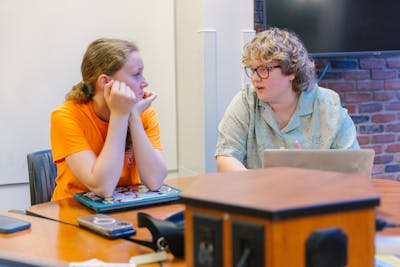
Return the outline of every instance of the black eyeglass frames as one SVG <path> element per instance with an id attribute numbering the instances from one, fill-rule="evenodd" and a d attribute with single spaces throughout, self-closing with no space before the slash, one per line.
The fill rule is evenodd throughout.
<path id="1" fill-rule="evenodd" d="M 255 71 L 260 79 L 268 79 L 271 71 L 276 68 L 280 68 L 280 66 L 279 65 L 275 66 L 267 67 L 269 66 L 263 66 L 263 65 L 253 69 L 249 66 L 246 66 L 244 67 L 246 75 L 251 79 Z"/>

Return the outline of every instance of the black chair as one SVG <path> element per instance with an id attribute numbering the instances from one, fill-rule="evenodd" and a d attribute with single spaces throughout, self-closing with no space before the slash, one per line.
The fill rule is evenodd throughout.
<path id="1" fill-rule="evenodd" d="M 52 154 L 51 150 L 45 150 L 41 151 L 33 152 L 27 155 L 27 159 L 29 175 L 30 192 L 31 200 L 31 205 L 38 204 L 44 202 L 50 201 L 52 195 L 55 187 L 55 179 L 57 175 L 57 169 L 55 164 L 53 161 Z"/>

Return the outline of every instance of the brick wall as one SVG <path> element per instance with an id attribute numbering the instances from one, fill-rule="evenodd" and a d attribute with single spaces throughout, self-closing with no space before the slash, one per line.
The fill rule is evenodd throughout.
<path id="1" fill-rule="evenodd" d="M 321 74 L 326 64 L 330 64 L 328 71 L 320 83 L 321 86 L 335 90 L 341 97 L 343 106 L 347 108 L 356 126 L 358 134 L 358 140 L 362 148 L 371 148 L 375 150 L 375 157 L 373 171 L 373 177 L 400 180 L 400 86 L 399 72 L 400 68 L 400 53 L 383 56 L 375 56 L 333 57 L 329 58 L 319 57 L 315 58 L 317 74 Z"/>
<path id="2" fill-rule="evenodd" d="M 358 135 L 358 140 L 362 148 L 371 148 L 375 150 L 375 157 L 372 176 L 375 178 L 382 178 L 396 180 L 400 180 L 400 52 L 396 54 L 375 56 L 373 55 L 368 56 L 322 57 L 318 57 L 314 58 L 316 65 L 318 78 L 327 64 L 330 64 L 328 70 L 320 83 L 320 85 L 334 90 L 339 93 L 343 106 L 347 108 L 356 126 Z M 255 29 L 258 32 L 263 30 L 262 3 L 260 0 L 255 0 L 254 5 L 255 11 L 254 15 Z"/>

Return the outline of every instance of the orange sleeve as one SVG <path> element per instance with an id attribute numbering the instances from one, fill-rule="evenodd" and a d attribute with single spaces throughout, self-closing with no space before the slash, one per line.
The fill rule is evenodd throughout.
<path id="1" fill-rule="evenodd" d="M 147 136 L 148 136 L 150 142 L 155 149 L 162 149 L 162 147 L 160 139 L 160 133 L 159 122 L 154 107 L 150 107 L 144 111 L 141 115 L 141 119 Z"/>
<path id="2" fill-rule="evenodd" d="M 77 120 L 72 111 L 70 111 L 66 106 L 62 106 L 51 113 L 51 128 L 50 133 L 52 150 L 55 163 L 57 162 L 63 161 L 66 156 L 81 150 L 91 149 L 91 148 L 86 139 L 81 128 L 76 120 Z"/>

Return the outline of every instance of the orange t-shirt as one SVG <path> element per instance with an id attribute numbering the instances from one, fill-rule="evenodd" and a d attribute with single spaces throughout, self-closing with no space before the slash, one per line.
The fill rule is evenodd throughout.
<path id="1" fill-rule="evenodd" d="M 71 197 L 78 192 L 88 191 L 88 188 L 76 178 L 66 162 L 65 157 L 71 154 L 84 150 L 91 150 L 98 156 L 102 149 L 106 138 L 108 127 L 108 122 L 105 122 L 98 118 L 92 107 L 92 102 L 81 104 L 74 101 L 67 101 L 52 112 L 51 117 L 51 125 L 50 134 L 53 159 L 57 166 L 57 172 L 56 185 L 51 201 Z M 161 149 L 159 124 L 154 107 L 150 107 L 140 114 L 144 129 L 153 147 L 157 149 Z M 125 157 L 124 164 L 118 186 L 129 185 L 140 183 L 140 179 L 138 171 L 133 155 L 133 151 L 130 150 L 125 152 Z"/>

